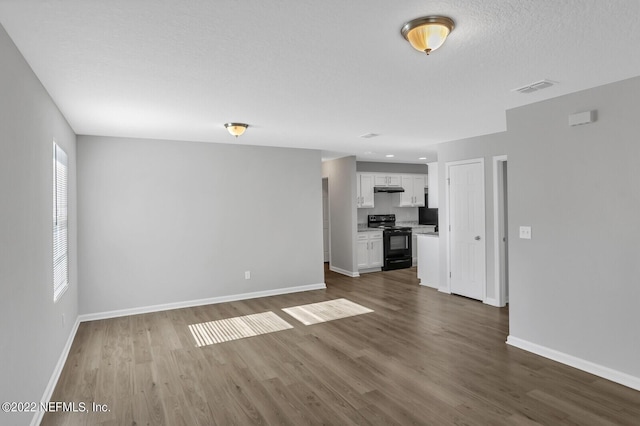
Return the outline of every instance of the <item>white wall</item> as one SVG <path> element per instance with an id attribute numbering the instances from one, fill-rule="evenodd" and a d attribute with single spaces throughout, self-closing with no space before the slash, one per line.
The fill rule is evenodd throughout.
<path id="1" fill-rule="evenodd" d="M 331 246 L 330 257 L 330 269 L 351 276 L 358 276 L 355 246 L 357 229 L 356 186 L 356 163 L 354 155 L 333 160 L 322 162 L 322 176 L 328 178 L 329 189 L 330 237 Z"/>
<path id="2" fill-rule="evenodd" d="M 80 301 L 81 313 L 90 314 L 318 284 L 323 284 L 321 162 L 320 151 L 222 144 L 78 136 L 78 198 L 80 266 L 79 272 L 81 281 Z M 245 280 L 243 273 L 251 270 L 251 280 Z"/>
<path id="3" fill-rule="evenodd" d="M 0 145 L 2 152 L 0 159 L 0 288 L 2 292 L 0 299 L 0 401 L 40 401 L 44 395 L 57 363 L 74 326 L 78 308 L 78 288 L 76 246 L 76 137 L 72 130 L 2 27 L 0 26 Z M 54 138 L 69 156 L 69 238 L 70 262 L 69 267 L 70 287 L 57 303 L 53 303 L 52 252 L 52 142 Z M 0 424 L 12 425 L 29 424 L 34 413 L 16 414 L 0 412 Z M 66 324 L 61 320 L 64 313 Z"/>
<path id="4" fill-rule="evenodd" d="M 640 390 L 640 341 L 638 329 L 640 321 L 640 144 L 640 77 L 627 80 L 508 111 L 509 148 L 508 152 L 510 264 L 510 337 L 621 373 Z M 592 109 L 598 110 L 597 122 L 588 125 L 568 127 L 569 114 Z M 516 236 L 520 225 L 532 226 L 532 240 L 521 240 Z"/>
<path id="5" fill-rule="evenodd" d="M 487 299 L 496 299 L 495 288 L 494 243 L 493 234 L 494 230 L 493 207 L 493 181 L 492 160 L 493 156 L 506 154 L 509 137 L 506 132 L 498 133 L 450 142 L 437 144 L 438 153 L 439 221 L 440 258 L 440 288 L 446 287 L 448 277 L 448 247 L 447 243 L 448 233 L 448 211 L 446 203 L 447 183 L 447 176 L 446 163 L 457 161 L 480 158 L 484 158 L 485 208 L 485 221 L 486 277 Z"/>

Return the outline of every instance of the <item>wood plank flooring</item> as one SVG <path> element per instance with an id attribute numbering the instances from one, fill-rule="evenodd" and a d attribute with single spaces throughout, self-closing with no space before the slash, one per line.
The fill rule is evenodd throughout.
<path id="1" fill-rule="evenodd" d="M 46 413 L 42 425 L 302 425 L 306 424 L 445 425 L 640 425 L 640 392 L 506 345 L 509 312 L 461 297 L 444 294 L 418 285 L 414 268 L 369 274 L 353 279 L 325 270 L 327 289 L 323 290 L 89 322 L 81 324 L 51 401 L 84 402 L 91 412 L 92 403 L 107 404 L 109 412 L 69 413 Z M 187 325 L 271 310 L 295 327 L 288 330 L 197 348 Z M 281 308 L 345 297 L 376 312 L 306 327 L 283 312 Z"/>

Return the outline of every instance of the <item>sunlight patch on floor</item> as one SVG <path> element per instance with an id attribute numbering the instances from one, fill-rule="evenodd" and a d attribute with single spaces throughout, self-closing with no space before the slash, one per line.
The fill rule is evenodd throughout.
<path id="1" fill-rule="evenodd" d="M 272 312 L 267 312 L 213 321 L 189 325 L 188 327 L 194 338 L 197 347 L 205 346 L 274 332 L 293 328 L 294 327 Z"/>
<path id="2" fill-rule="evenodd" d="M 305 325 L 311 325 L 348 317 L 374 312 L 375 311 L 343 298 L 333 300 L 286 308 L 281 309 Z"/>

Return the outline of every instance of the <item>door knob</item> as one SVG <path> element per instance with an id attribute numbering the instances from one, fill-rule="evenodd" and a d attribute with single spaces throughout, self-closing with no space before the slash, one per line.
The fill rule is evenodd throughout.
<path id="1" fill-rule="evenodd" d="M 477 241 L 478 241 L 482 238 L 480 236 L 476 236 L 474 239 Z"/>

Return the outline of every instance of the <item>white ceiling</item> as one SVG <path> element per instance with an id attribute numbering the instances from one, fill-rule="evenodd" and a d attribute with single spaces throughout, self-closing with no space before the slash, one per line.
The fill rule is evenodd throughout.
<path id="1" fill-rule="evenodd" d="M 505 111 L 510 108 L 639 75 L 640 3 L 636 0 L 460 0 L 438 1 L 338 0 L 243 0 L 0 0 L 0 21 L 77 134 L 120 136 L 321 149 L 328 156 L 337 153 L 356 155 L 359 160 L 420 163 L 419 157 L 435 158 L 435 143 L 498 132 L 506 130 Z M 400 34 L 400 29 L 407 20 L 431 14 L 444 14 L 456 21 L 456 27 L 442 48 L 428 56 L 413 50 Z M 510 90 L 544 78 L 559 82 L 553 87 L 530 94 L 515 93 Z M 249 122 L 250 127 L 242 138 L 233 139 L 222 126 L 227 121 Z M 358 138 L 364 133 L 377 133 L 381 136 L 369 139 Z M 396 154 L 390 161 L 385 154 Z"/>

